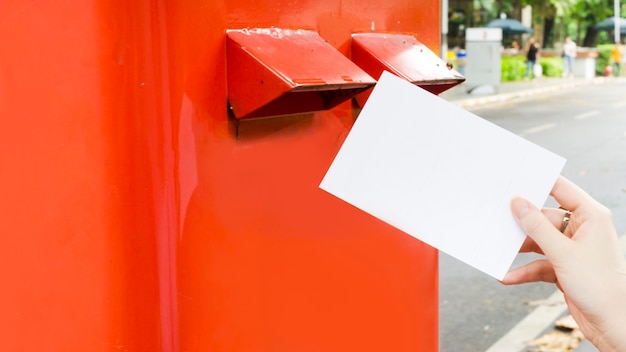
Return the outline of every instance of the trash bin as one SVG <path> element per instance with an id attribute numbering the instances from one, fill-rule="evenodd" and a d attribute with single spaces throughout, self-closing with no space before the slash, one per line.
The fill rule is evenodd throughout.
<path id="1" fill-rule="evenodd" d="M 457 69 L 459 73 L 465 76 L 465 68 L 467 64 L 467 52 L 464 50 L 460 50 L 456 55 Z"/>
<path id="2" fill-rule="evenodd" d="M 596 49 L 584 48 L 579 48 L 576 56 L 574 60 L 573 71 L 575 77 L 578 77 L 590 79 L 595 77 L 596 73 L 596 59 L 598 55 Z"/>

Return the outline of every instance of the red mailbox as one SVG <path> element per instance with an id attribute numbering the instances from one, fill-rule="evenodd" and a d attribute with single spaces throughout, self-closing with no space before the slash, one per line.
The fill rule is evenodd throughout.
<path id="1" fill-rule="evenodd" d="M 0 116 L 4 116 L 0 136 L 1 175 L 0 222 L 3 231 L 0 262 L 3 289 L 0 293 L 2 350 L 26 352 L 53 351 L 438 351 L 437 251 L 318 189 L 319 183 L 354 122 L 357 112 L 350 100 L 334 99 L 311 109 L 280 110 L 276 118 L 239 120 L 229 92 L 230 29 L 275 28 L 312 31 L 334 55 L 332 60 L 320 66 L 344 65 L 351 57 L 352 34 L 371 30 L 419 35 L 421 43 L 436 49 L 439 41 L 440 1 L 409 2 L 402 0 L 364 3 L 358 0 L 278 1 L 220 0 L 60 1 L 11 1 L 0 4 L 0 44 Z M 337 87 L 322 75 L 312 74 L 304 78 L 322 78 L 325 89 L 352 94 L 374 83 L 351 73 Z M 296 51 L 284 53 L 293 65 L 311 65 Z M 319 89 L 296 79 L 290 90 Z M 244 107 L 265 92 L 250 90 Z M 305 67 L 310 71 L 333 67 Z M 235 79 L 245 85 L 245 75 Z"/>

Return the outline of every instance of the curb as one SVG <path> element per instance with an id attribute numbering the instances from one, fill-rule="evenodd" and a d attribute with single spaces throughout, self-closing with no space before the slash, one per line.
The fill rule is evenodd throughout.
<path id="1" fill-rule="evenodd" d="M 598 77 L 583 81 L 567 82 L 536 88 L 521 90 L 516 92 L 500 94 L 489 96 L 464 99 L 450 101 L 451 103 L 464 108 L 476 107 L 477 106 L 494 103 L 501 103 L 512 100 L 529 98 L 538 95 L 543 95 L 560 91 L 565 89 L 569 89 L 583 86 L 603 84 L 614 79 L 621 81 L 626 81 L 626 78 L 618 77 L 619 78 L 601 77 Z"/>

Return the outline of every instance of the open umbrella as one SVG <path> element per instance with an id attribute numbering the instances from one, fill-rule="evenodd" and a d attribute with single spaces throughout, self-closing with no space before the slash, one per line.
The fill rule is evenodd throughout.
<path id="1" fill-rule="evenodd" d="M 486 27 L 493 28 L 501 28 L 504 34 L 514 34 L 533 33 L 532 29 L 523 25 L 522 23 L 514 19 L 504 18 L 506 19 L 497 19 L 490 22 L 486 24 Z"/>
<path id="2" fill-rule="evenodd" d="M 609 17 L 595 25 L 594 28 L 598 30 L 606 30 L 611 31 L 614 29 L 615 23 L 615 17 Z M 620 33 L 626 35 L 626 18 L 619 18 L 618 23 L 619 21 Z"/>

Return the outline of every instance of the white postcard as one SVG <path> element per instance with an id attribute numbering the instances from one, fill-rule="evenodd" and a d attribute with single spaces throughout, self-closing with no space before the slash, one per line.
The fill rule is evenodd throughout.
<path id="1" fill-rule="evenodd" d="M 539 208 L 544 204 L 565 163 L 565 159 L 408 82 L 385 71 L 378 82 L 320 185 L 322 189 L 416 238 L 460 260 L 497 279 L 503 278 L 516 256 L 525 236 L 511 214 L 510 201 L 515 194 L 524 197 Z"/>

